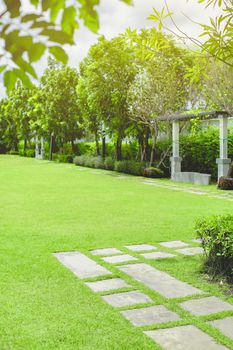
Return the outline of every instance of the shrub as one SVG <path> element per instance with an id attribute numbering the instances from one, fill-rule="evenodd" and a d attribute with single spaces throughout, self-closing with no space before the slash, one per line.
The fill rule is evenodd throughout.
<path id="1" fill-rule="evenodd" d="M 15 150 L 9 150 L 11 151 L 7 152 L 7 154 L 12 155 L 19 155 L 19 152 Z"/>
<path id="2" fill-rule="evenodd" d="M 233 178 L 224 177 L 220 177 L 218 183 L 218 188 L 222 190 L 233 190 Z"/>
<path id="3" fill-rule="evenodd" d="M 110 170 L 114 170 L 115 161 L 114 160 L 112 157 L 107 157 L 104 162 L 105 168 L 105 169 Z"/>
<path id="4" fill-rule="evenodd" d="M 58 162 L 61 163 L 73 163 L 73 155 L 64 154 L 54 153 L 53 156 L 53 160 Z"/>
<path id="5" fill-rule="evenodd" d="M 74 157 L 73 162 L 75 165 L 80 166 L 85 166 L 85 162 L 86 156 L 84 155 L 80 156 L 78 156 Z"/>
<path id="6" fill-rule="evenodd" d="M 143 172 L 143 176 L 145 177 L 154 178 L 162 178 L 164 175 L 163 171 L 158 168 L 152 167 L 147 167 L 149 168 L 145 168 Z"/>
<path id="7" fill-rule="evenodd" d="M 138 162 L 132 161 L 119 161 L 115 162 L 114 170 L 120 172 L 134 175 L 141 176 L 143 175 L 143 172 L 145 167 L 145 163 Z"/>
<path id="8" fill-rule="evenodd" d="M 202 240 L 206 256 L 205 265 L 206 269 L 210 274 L 214 276 L 221 275 L 227 277 L 228 280 L 233 281 L 233 215 L 226 215 L 224 216 L 215 216 L 208 218 L 202 219 L 197 222 L 195 228 L 198 235 Z"/>
<path id="9" fill-rule="evenodd" d="M 105 169 L 105 166 L 103 158 L 100 156 L 96 156 L 98 157 L 93 157 L 93 163 L 95 168 L 100 169 Z"/>

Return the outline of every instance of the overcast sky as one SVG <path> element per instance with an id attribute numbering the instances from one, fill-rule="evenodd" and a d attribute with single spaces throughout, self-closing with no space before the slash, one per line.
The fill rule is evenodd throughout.
<path id="1" fill-rule="evenodd" d="M 164 0 L 134 0 L 134 6 L 129 6 L 118 0 L 101 0 L 97 9 L 99 14 L 100 22 L 100 29 L 99 34 L 104 35 L 109 39 L 125 31 L 125 29 L 130 27 L 131 29 L 140 28 L 148 28 L 154 26 L 154 23 L 146 19 L 153 11 L 153 6 L 160 10 L 164 4 Z M 197 37 L 200 33 L 200 27 L 193 22 L 209 23 L 209 16 L 214 16 L 217 14 L 217 10 L 210 9 L 205 9 L 203 5 L 198 4 L 198 0 L 167 0 L 168 7 L 174 13 L 174 18 L 178 26 L 185 32 L 193 37 Z M 75 36 L 76 38 L 74 47 L 66 46 L 64 47 L 69 55 L 69 63 L 71 66 L 78 67 L 79 63 L 86 55 L 90 46 L 97 41 L 98 35 L 92 33 L 85 27 L 81 25 Z M 40 62 L 35 65 L 36 70 L 39 76 L 42 74 L 47 64 L 47 59 L 45 56 Z M 25 10 L 28 9 L 28 0 L 23 1 Z M 190 20 L 185 17 L 188 16 Z"/>
<path id="2" fill-rule="evenodd" d="M 100 34 L 104 34 L 107 38 L 111 38 L 120 33 L 124 32 L 126 28 L 148 28 L 154 26 L 154 23 L 146 19 L 153 11 L 153 7 L 160 10 L 164 4 L 164 0 L 134 0 L 134 6 L 129 6 L 118 0 L 101 0 L 101 4 L 98 9 L 100 20 Z M 206 10 L 203 5 L 198 4 L 196 0 L 168 0 L 167 3 L 170 10 L 174 13 L 174 17 L 178 26 L 188 34 L 197 38 L 200 33 L 200 29 L 199 26 L 194 24 L 192 21 L 204 23 L 209 23 L 209 16 L 213 16 L 216 15 L 216 10 L 210 9 Z M 87 53 L 89 48 L 97 39 L 97 35 L 92 34 L 88 29 L 82 27 L 76 34 L 76 46 L 68 49 L 71 65 L 75 67 Z M 188 20 L 185 15 L 189 17 L 192 20 Z"/>

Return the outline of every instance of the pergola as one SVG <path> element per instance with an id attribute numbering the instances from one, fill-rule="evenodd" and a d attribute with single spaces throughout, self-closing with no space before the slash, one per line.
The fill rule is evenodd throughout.
<path id="1" fill-rule="evenodd" d="M 182 173 L 181 168 L 182 159 L 180 156 L 179 149 L 180 121 L 186 121 L 197 118 L 204 120 L 211 119 L 218 119 L 220 128 L 220 157 L 215 160 L 218 165 L 218 179 L 222 176 L 227 176 L 229 169 L 231 161 L 228 157 L 228 122 L 229 114 L 225 111 L 213 111 L 211 112 L 203 112 L 196 114 L 189 114 L 175 115 L 168 117 L 159 117 L 158 120 L 161 121 L 172 122 L 172 157 L 170 158 L 171 164 L 171 179 L 176 180 L 182 179 L 182 174 L 188 174 L 188 173 Z M 196 173 L 189 173 L 192 174 Z"/>

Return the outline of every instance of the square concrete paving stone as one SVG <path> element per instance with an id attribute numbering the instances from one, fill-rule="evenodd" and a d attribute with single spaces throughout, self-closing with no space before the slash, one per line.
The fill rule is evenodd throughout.
<path id="1" fill-rule="evenodd" d="M 130 255 L 126 254 L 122 255 L 112 256 L 107 257 L 103 257 L 102 260 L 104 260 L 106 262 L 114 264 L 117 263 L 121 263 L 130 261 L 134 261 L 138 260 L 134 257 Z"/>
<path id="2" fill-rule="evenodd" d="M 159 244 L 167 248 L 171 248 L 184 247 L 190 245 L 186 243 L 185 242 L 177 240 L 178 241 L 176 241 L 160 242 Z"/>
<path id="3" fill-rule="evenodd" d="M 218 320 L 216 320 L 209 322 L 212 326 L 217 328 L 218 329 L 226 336 L 233 340 L 233 316 L 229 317 L 228 317 Z"/>
<path id="4" fill-rule="evenodd" d="M 155 324 L 163 323 L 180 320 L 180 317 L 175 313 L 169 310 L 165 307 L 162 305 L 155 305 L 157 306 L 153 306 L 144 308 L 129 310 L 123 311 L 120 313 L 134 325 L 137 326 L 143 326 Z"/>
<path id="5" fill-rule="evenodd" d="M 190 300 L 180 303 L 180 306 L 191 313 L 192 314 L 196 316 L 202 316 L 221 312 L 233 310 L 233 305 L 230 304 L 221 300 L 216 297 L 205 297 L 207 298 L 203 298 L 194 300 Z"/>
<path id="6" fill-rule="evenodd" d="M 128 306 L 136 304 L 140 304 L 150 302 L 152 302 L 151 298 L 144 294 L 139 291 L 129 291 L 131 292 L 126 292 L 113 294 L 109 295 L 103 296 L 102 297 L 107 303 L 115 307 L 121 307 Z"/>
<path id="7" fill-rule="evenodd" d="M 69 269 L 77 276 L 81 278 L 89 278 L 112 274 L 112 273 L 105 268 L 95 262 L 88 257 L 81 253 L 77 251 L 75 252 L 68 252 L 54 253 L 54 254 L 61 263 Z"/>
<path id="8" fill-rule="evenodd" d="M 124 246 L 128 249 L 134 251 L 147 251 L 156 250 L 157 248 L 149 244 L 139 244 L 137 245 L 132 245 Z"/>
<path id="9" fill-rule="evenodd" d="M 176 256 L 176 255 L 164 252 L 149 252 L 151 253 L 139 254 L 142 256 L 147 259 L 158 259 L 171 258 Z"/>
<path id="10" fill-rule="evenodd" d="M 95 255 L 109 255 L 118 254 L 122 254 L 122 253 L 119 249 L 115 248 L 99 248 L 101 249 L 96 249 L 91 251 L 92 254 Z"/>
<path id="11" fill-rule="evenodd" d="M 95 292 L 103 292 L 112 290 L 116 290 L 118 289 L 132 287 L 123 280 L 119 278 L 114 278 L 110 279 L 93 282 L 90 282 L 84 283 Z"/>
<path id="12" fill-rule="evenodd" d="M 167 350 L 226 350 L 228 349 L 224 346 L 216 343 L 214 339 L 196 327 L 192 325 L 188 325 L 186 326 L 182 326 L 170 328 L 151 331 L 145 331 L 144 333 L 154 340 L 154 341 L 160 345 L 162 349 Z"/>
<path id="13" fill-rule="evenodd" d="M 202 293 L 202 291 L 184 282 L 180 281 L 166 273 L 155 268 L 150 265 L 143 263 L 137 263 L 133 264 L 127 265 L 117 267 L 120 269 L 120 270 L 136 280 L 144 284 L 151 289 L 159 293 L 167 298 L 179 298 Z"/>
<path id="14" fill-rule="evenodd" d="M 177 249 L 176 252 L 178 252 L 184 255 L 191 256 L 199 254 L 203 254 L 204 253 L 204 249 L 200 247 L 193 247 L 191 248 Z"/>

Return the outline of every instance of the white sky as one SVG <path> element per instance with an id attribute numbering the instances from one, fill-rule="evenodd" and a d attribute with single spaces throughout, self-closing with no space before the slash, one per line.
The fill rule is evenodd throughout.
<path id="1" fill-rule="evenodd" d="M 99 34 L 104 34 L 109 39 L 120 33 L 124 32 L 126 28 L 142 28 L 155 26 L 152 21 L 147 20 L 147 18 L 153 11 L 153 7 L 161 9 L 164 4 L 164 0 L 134 0 L 134 6 L 129 6 L 118 0 L 101 0 L 101 5 L 97 8 L 99 13 L 100 23 L 100 29 Z M 218 14 L 217 9 L 213 10 L 213 8 L 205 9 L 203 5 L 198 4 L 198 0 L 167 0 L 168 7 L 174 14 L 174 18 L 178 26 L 189 35 L 197 38 L 200 33 L 200 27 L 191 21 L 205 23 L 209 23 L 209 17 Z M 71 66 L 78 67 L 79 63 L 86 55 L 90 46 L 97 41 L 98 35 L 92 33 L 85 27 L 81 25 L 75 36 L 75 47 L 65 46 L 66 51 L 69 55 L 69 63 Z M 35 65 L 36 70 L 39 76 L 42 74 L 47 64 L 47 58 L 44 57 L 40 62 Z M 28 10 L 28 0 L 23 0 L 24 4 L 24 8 Z M 188 20 L 182 13 L 188 16 L 192 20 Z"/>

